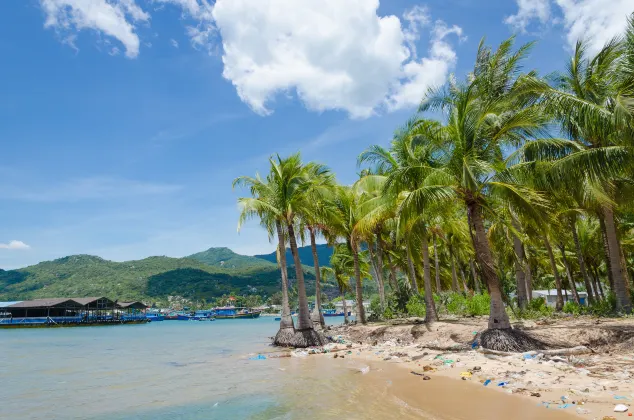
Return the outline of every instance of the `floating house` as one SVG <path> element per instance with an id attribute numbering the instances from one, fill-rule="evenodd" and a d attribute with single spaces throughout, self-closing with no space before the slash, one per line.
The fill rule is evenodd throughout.
<path id="1" fill-rule="evenodd" d="M 119 303 L 104 297 L 89 297 L 87 298 L 49 298 L 24 301 L 0 302 L 0 328 L 48 326 L 67 326 L 98 325 L 148 322 L 145 315 L 146 305 L 140 302 L 125 302 Z"/>

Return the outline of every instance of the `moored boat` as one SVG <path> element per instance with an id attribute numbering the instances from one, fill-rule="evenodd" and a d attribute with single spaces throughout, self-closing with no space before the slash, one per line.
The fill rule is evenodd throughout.
<path id="1" fill-rule="evenodd" d="M 147 312 L 146 317 L 148 320 L 149 321 L 154 322 L 163 321 L 165 318 L 165 316 L 159 313 L 148 313 Z"/>
<path id="2" fill-rule="evenodd" d="M 342 312 L 338 312 L 334 309 L 324 309 L 326 310 L 322 310 L 323 316 L 326 317 L 344 316 L 344 313 Z M 348 316 L 352 315 L 351 314 L 350 310 L 349 312 L 348 310 Z"/>
<path id="3" fill-rule="evenodd" d="M 238 319 L 259 318 L 261 311 L 255 310 L 250 308 L 242 307 L 227 306 L 225 307 L 220 307 L 214 308 L 215 316 L 216 319 Z"/>

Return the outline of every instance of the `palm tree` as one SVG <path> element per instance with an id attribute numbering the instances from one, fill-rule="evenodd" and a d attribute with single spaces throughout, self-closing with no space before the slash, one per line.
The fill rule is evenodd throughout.
<path id="1" fill-rule="evenodd" d="M 283 229 L 280 209 L 276 208 L 274 186 L 256 174 L 255 177 L 242 176 L 234 180 L 233 187 L 240 186 L 249 188 L 253 197 L 243 197 L 238 199 L 241 210 L 238 226 L 238 231 L 247 220 L 257 217 L 269 233 L 269 239 L 277 234 L 278 244 L 276 254 L 281 273 L 282 309 L 280 327 L 274 339 L 274 344 L 280 346 L 292 346 L 295 335 L 295 330 L 289 303 L 288 280 L 286 257 L 286 234 Z"/>
<path id="2" fill-rule="evenodd" d="M 311 170 L 303 166 L 299 152 L 283 160 L 279 155 L 270 159 L 271 170 L 269 176 L 269 183 L 275 185 L 275 199 L 276 206 L 280 211 L 280 218 L 287 230 L 289 243 L 295 267 L 298 293 L 298 322 L 294 339 L 296 347 L 305 347 L 323 344 L 326 339 L 315 331 L 309 313 L 303 270 L 298 251 L 296 231 L 296 226 L 299 222 L 298 216 L 307 205 L 313 185 L 310 178 Z"/>
<path id="3" fill-rule="evenodd" d="M 473 75 L 463 84 L 454 83 L 427 96 L 421 107 L 421 111 L 440 110 L 446 112 L 447 122 L 444 126 L 421 119 L 420 125 L 425 128 L 425 137 L 434 148 L 431 155 L 436 161 L 435 165 L 419 165 L 396 170 L 393 179 L 394 184 L 400 184 L 402 179 L 414 177 L 424 180 L 419 187 L 411 192 L 411 201 L 418 204 L 411 208 L 421 208 L 429 203 L 460 198 L 467 211 L 468 218 L 473 229 L 473 239 L 476 258 L 488 287 L 491 298 L 489 330 L 511 330 L 510 322 L 505 310 L 501 286 L 488 239 L 484 220 L 485 216 L 496 217 L 491 206 L 494 201 L 502 202 L 518 213 L 530 213 L 538 217 L 536 206 L 544 205 L 538 193 L 516 183 L 513 170 L 504 164 L 503 149 L 507 146 L 517 145 L 540 130 L 547 120 L 526 92 L 519 75 L 519 61 L 525 56 L 529 46 L 523 46 L 516 53 L 511 52 L 513 40 L 509 39 L 501 44 L 497 51 L 493 52 L 481 43 Z M 486 343 L 496 348 L 497 343 Z"/>
<path id="4" fill-rule="evenodd" d="M 299 307 L 298 316 L 298 324 L 293 337 L 289 341 L 290 328 L 285 328 L 284 339 L 279 342 L 296 347 L 305 347 L 323 344 L 326 339 L 316 332 L 310 319 L 303 272 L 298 252 L 296 234 L 296 226 L 299 222 L 297 215 L 298 210 L 305 206 L 311 186 L 307 170 L 302 164 L 299 154 L 295 154 L 284 160 L 279 156 L 269 159 L 270 171 L 265 183 L 261 178 L 239 177 L 234 182 L 234 186 L 244 186 L 250 188 L 253 198 L 243 198 L 239 200 L 243 208 L 241 216 L 241 222 L 251 217 L 259 217 L 268 226 L 275 225 L 279 240 L 278 252 L 283 278 L 286 266 L 285 255 L 285 244 L 287 238 L 291 249 L 296 272 Z"/>

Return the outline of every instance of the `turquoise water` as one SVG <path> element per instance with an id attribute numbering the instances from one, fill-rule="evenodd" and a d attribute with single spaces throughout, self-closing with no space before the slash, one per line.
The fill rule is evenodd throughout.
<path id="1" fill-rule="evenodd" d="M 372 376 L 361 375 L 355 363 L 331 360 L 316 357 L 249 360 L 255 354 L 273 351 L 269 338 L 277 332 L 278 323 L 268 316 L 253 320 L 220 320 L 213 322 L 166 321 L 142 325 L 72 328 L 0 330 L 0 417 L 27 419 L 154 419 L 285 419 L 306 418 L 307 409 L 317 418 L 369 418 L 391 418 L 396 409 L 402 419 L 411 415 L 407 408 L 399 407 L 397 402 L 379 398 L 385 390 L 359 378 Z M 328 322 L 342 322 L 341 318 L 329 318 Z"/>

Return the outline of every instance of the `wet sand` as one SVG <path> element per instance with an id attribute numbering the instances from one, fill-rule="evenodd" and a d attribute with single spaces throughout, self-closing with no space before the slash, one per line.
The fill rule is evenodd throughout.
<path id="1" fill-rule="evenodd" d="M 395 402 L 408 410 L 408 418 L 418 418 L 428 420 L 502 420 L 510 419 L 517 420 L 571 420 L 578 418 L 568 412 L 546 408 L 533 401 L 514 395 L 505 395 L 467 382 L 440 376 L 433 376 L 431 380 L 425 380 L 396 365 L 380 362 L 368 364 L 370 371 L 364 374 L 360 372 L 354 380 L 362 382 L 364 388 L 373 388 L 376 392 L 367 392 L 368 404 L 375 404 L 377 396 L 376 390 L 380 390 L 386 402 Z M 362 361 L 353 359 L 337 359 L 327 360 L 327 355 L 307 358 L 306 363 L 331 363 L 342 369 L 361 369 L 366 366 Z M 386 413 L 377 413 L 376 419 L 404 418 L 402 415 L 391 417 Z M 347 418 L 356 418 L 353 413 L 347 413 Z"/>

